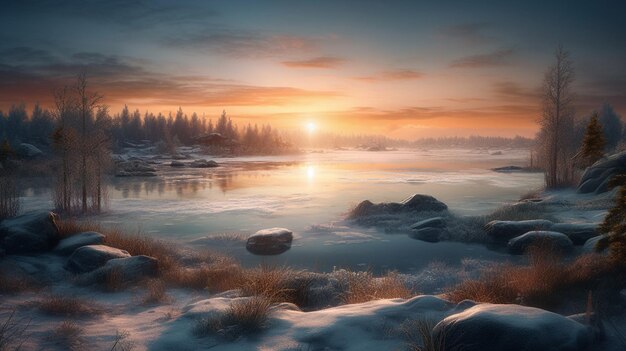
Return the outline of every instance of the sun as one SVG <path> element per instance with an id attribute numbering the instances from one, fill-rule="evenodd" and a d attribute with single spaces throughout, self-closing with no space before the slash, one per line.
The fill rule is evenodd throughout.
<path id="1" fill-rule="evenodd" d="M 315 124 L 316 123 L 311 121 L 306 124 L 306 129 L 309 134 L 313 134 L 315 133 L 317 129 L 317 125 Z"/>

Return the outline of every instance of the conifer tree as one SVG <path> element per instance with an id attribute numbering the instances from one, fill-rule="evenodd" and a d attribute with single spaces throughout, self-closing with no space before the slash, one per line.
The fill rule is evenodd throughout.
<path id="1" fill-rule="evenodd" d="M 596 246 L 596 251 L 600 252 L 608 248 L 610 257 L 616 262 L 620 264 L 626 264 L 626 174 L 622 174 L 614 177 L 609 184 L 610 188 L 621 186 L 617 195 L 615 206 L 611 208 L 600 227 L 600 231 L 609 235 L 604 239 L 599 241 Z"/>
<path id="2" fill-rule="evenodd" d="M 580 165 L 585 168 L 590 166 L 604 156 L 604 149 L 606 144 L 603 129 L 599 121 L 598 114 L 594 113 L 586 129 L 585 135 L 583 140 L 579 154 L 580 158 Z"/>

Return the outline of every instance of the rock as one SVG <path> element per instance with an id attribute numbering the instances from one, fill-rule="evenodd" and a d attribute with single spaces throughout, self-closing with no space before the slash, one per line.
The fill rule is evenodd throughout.
<path id="1" fill-rule="evenodd" d="M 284 228 L 271 228 L 267 229 L 261 230 L 252 235 L 247 239 L 246 248 L 249 252 L 258 255 L 278 255 L 290 249 L 293 238 L 293 232 Z"/>
<path id="2" fill-rule="evenodd" d="M 551 246 L 555 249 L 564 252 L 570 252 L 573 248 L 573 243 L 565 234 L 551 231 L 531 231 L 520 236 L 514 238 L 509 241 L 507 246 L 510 253 L 515 254 L 523 254 L 529 246 L 536 244 L 540 244 L 544 243 Z"/>
<path id="3" fill-rule="evenodd" d="M 190 163 L 190 167 L 197 168 L 208 168 L 217 167 L 219 166 L 218 163 L 212 160 L 206 161 L 208 160 L 201 159 L 200 160 L 196 160 Z"/>
<path id="4" fill-rule="evenodd" d="M 376 215 L 392 214 L 418 212 L 439 212 L 447 210 L 447 205 L 428 195 L 416 194 L 399 203 L 383 203 L 375 204 L 368 200 L 363 201 L 352 210 L 348 217 L 352 219 L 369 216 Z"/>
<path id="5" fill-rule="evenodd" d="M 116 171 L 115 175 L 118 177 L 130 177 L 134 176 L 145 177 L 149 177 L 156 176 L 156 169 L 150 165 L 146 162 L 141 160 L 134 159 L 134 160 L 123 161 L 116 164 Z"/>
<path id="6" fill-rule="evenodd" d="M 112 259 L 130 257 L 130 254 L 126 251 L 104 245 L 89 245 L 87 246 L 80 247 L 74 251 L 68 259 L 64 267 L 67 270 L 74 273 L 82 273 L 89 272 L 101 267 L 106 264 L 106 262 Z"/>
<path id="7" fill-rule="evenodd" d="M 536 220 L 512 221 L 500 221 L 498 220 L 492 221 L 486 224 L 485 229 L 488 235 L 490 235 L 493 240 L 500 242 L 505 242 L 513 238 L 534 230 L 549 230 L 553 224 L 550 220 Z"/>
<path id="8" fill-rule="evenodd" d="M 606 235 L 599 235 L 591 238 L 586 241 L 583 245 L 583 251 L 587 253 L 594 253 L 596 252 L 595 248 L 597 243 L 602 240 L 608 237 L 608 235 L 604 234 Z M 605 249 L 602 253 L 606 253 L 609 251 Z"/>
<path id="9" fill-rule="evenodd" d="M 464 311 L 447 317 L 437 324 L 433 330 L 434 340 L 443 340 L 442 351 L 462 350 L 467 351 L 497 351 L 548 350 L 559 351 L 584 350 L 590 345 L 592 338 L 592 332 L 586 326 L 566 317 L 551 312 L 536 308 L 510 304 L 499 305 L 489 304 L 479 304 Z"/>
<path id="10" fill-rule="evenodd" d="M 608 191 L 608 181 L 615 175 L 626 172 L 626 151 L 623 151 L 602 159 L 598 161 L 587 169 L 581 178 L 577 190 L 580 193 L 600 193 Z"/>
<path id="11" fill-rule="evenodd" d="M 27 254 L 47 251 L 51 249 L 58 243 L 59 239 L 58 229 L 56 223 L 58 216 L 51 212 L 35 212 L 8 219 L 6 219 L 0 223 L 0 246 L 5 250 L 6 254 Z"/>
<path id="12" fill-rule="evenodd" d="M 505 173 L 512 172 L 520 172 L 524 170 L 525 170 L 525 168 L 517 166 L 505 166 L 501 167 L 493 168 L 490 170 L 497 172 L 501 172 Z"/>
<path id="13" fill-rule="evenodd" d="M 40 149 L 31 144 L 26 143 L 22 143 L 16 148 L 16 152 L 20 157 L 25 158 L 31 159 L 43 156 L 44 154 Z"/>
<path id="14" fill-rule="evenodd" d="M 442 228 L 432 228 L 429 227 L 415 230 L 408 234 L 411 238 L 428 242 L 438 242 L 440 236 L 442 232 Z"/>
<path id="15" fill-rule="evenodd" d="M 582 245 L 588 240 L 598 235 L 597 228 L 597 224 L 591 223 L 556 223 L 549 228 L 548 230 L 562 233 L 568 236 L 572 242 L 576 245 Z"/>
<path id="16" fill-rule="evenodd" d="M 181 162 L 182 161 L 173 160 L 170 164 L 171 167 L 185 167 L 185 163 Z"/>
<path id="17" fill-rule="evenodd" d="M 142 255 L 134 256 L 120 258 L 114 258 L 109 260 L 101 267 L 94 270 L 81 279 L 81 283 L 91 284 L 95 282 L 103 282 L 113 274 L 116 274 L 117 283 L 126 284 L 136 282 L 148 277 L 152 277 L 158 274 L 158 260 L 153 257 Z"/>
<path id="18" fill-rule="evenodd" d="M 434 217 L 432 218 L 420 221 L 412 225 L 411 225 L 410 229 L 419 230 L 417 229 L 430 228 L 443 228 L 447 225 L 442 217 Z"/>
<path id="19" fill-rule="evenodd" d="M 490 155 L 503 155 L 503 152 L 501 151 L 494 151 L 496 152 L 491 152 Z"/>
<path id="20" fill-rule="evenodd" d="M 91 231 L 87 232 L 82 232 L 62 240 L 58 244 L 54 249 L 54 252 L 63 255 L 68 255 L 74 252 L 77 248 L 89 245 L 97 245 L 102 243 L 105 237 L 103 234 L 96 232 Z"/>

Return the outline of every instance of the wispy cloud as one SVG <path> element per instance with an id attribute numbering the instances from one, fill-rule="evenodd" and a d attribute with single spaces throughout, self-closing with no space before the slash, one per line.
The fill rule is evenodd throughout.
<path id="1" fill-rule="evenodd" d="M 317 68 L 326 69 L 337 68 L 346 62 L 346 60 L 342 58 L 329 56 L 322 56 L 304 60 L 299 60 L 283 61 L 282 64 L 287 67 L 294 68 Z"/>
<path id="2" fill-rule="evenodd" d="M 500 50 L 484 54 L 473 55 L 460 58 L 451 62 L 449 66 L 455 68 L 483 68 L 488 67 L 501 66 L 510 64 L 515 53 L 514 49 L 503 49 Z"/>
<path id="3" fill-rule="evenodd" d="M 10 104 L 27 99 L 31 102 L 51 103 L 53 88 L 67 84 L 73 80 L 76 74 L 83 72 L 87 74 L 92 87 L 104 94 L 107 103 L 112 104 L 139 101 L 143 104 L 161 105 L 242 106 L 280 106 L 313 103 L 342 96 L 339 92 L 313 90 L 284 86 L 257 86 L 207 77 L 187 77 L 153 72 L 143 68 L 142 60 L 94 53 L 76 53 L 64 59 L 56 58 L 50 61 L 40 59 L 52 56 L 44 51 L 20 49 L 14 52 L 28 52 L 37 54 L 29 56 L 33 64 L 24 64 L 4 58 L 0 59 L 0 104 Z M 17 58 L 21 55 L 13 55 Z"/>
<path id="4" fill-rule="evenodd" d="M 172 36 L 162 40 L 162 43 L 170 47 L 180 48 L 222 55 L 237 58 L 256 58 L 279 57 L 287 55 L 306 53 L 312 52 L 318 45 L 318 39 L 309 37 L 285 35 L 267 35 L 245 31 L 233 30 L 217 30 L 213 32 L 196 33 L 185 35 Z"/>
<path id="5" fill-rule="evenodd" d="M 367 82 L 395 81 L 404 80 L 410 80 L 422 78 L 425 75 L 422 73 L 414 70 L 408 69 L 398 69 L 394 70 L 382 71 L 373 75 L 356 77 L 354 79 Z"/>
<path id="6" fill-rule="evenodd" d="M 490 26 L 490 24 L 485 22 L 477 22 L 475 23 L 466 23 L 448 26 L 441 29 L 439 33 L 444 37 L 461 41 L 468 44 L 479 44 L 491 42 L 496 38 L 486 33 Z"/>

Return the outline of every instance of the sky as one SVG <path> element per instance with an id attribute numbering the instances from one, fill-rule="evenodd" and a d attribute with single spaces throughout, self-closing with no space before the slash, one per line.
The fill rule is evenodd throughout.
<path id="1" fill-rule="evenodd" d="M 70 83 L 78 73 L 86 73 L 91 88 L 103 94 L 112 113 L 124 107 L 166 114 L 179 108 L 215 119 L 224 111 L 240 123 L 270 123 L 280 129 L 298 129 L 314 122 L 319 130 L 351 134 L 378 134 L 407 139 L 426 137 L 479 135 L 533 136 L 538 129 L 537 120 L 541 113 L 541 82 L 558 44 L 570 51 L 576 72 L 576 115 L 584 115 L 610 102 L 619 114 L 626 117 L 626 1 L 383 1 L 371 0 L 297 1 L 246 1 L 242 0 L 210 1 L 86 0 L 81 1 L 27 0 L 0 3 L 0 110 L 7 111 L 14 103 L 53 105 L 52 90 Z"/>

